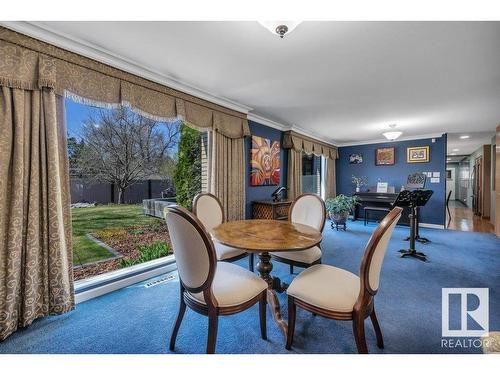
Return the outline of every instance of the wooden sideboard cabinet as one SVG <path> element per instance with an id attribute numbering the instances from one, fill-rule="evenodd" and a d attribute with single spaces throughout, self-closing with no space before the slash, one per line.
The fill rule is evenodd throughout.
<path id="1" fill-rule="evenodd" d="M 289 211 L 292 201 L 279 201 L 277 202 L 269 200 L 271 201 L 252 201 L 252 218 L 255 219 L 281 220 L 288 220 Z"/>

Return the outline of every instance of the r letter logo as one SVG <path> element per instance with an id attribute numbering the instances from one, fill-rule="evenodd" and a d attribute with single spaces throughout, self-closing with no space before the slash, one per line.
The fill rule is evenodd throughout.
<path id="1" fill-rule="evenodd" d="M 442 337 L 478 337 L 489 333 L 489 301 L 488 288 L 442 288 Z M 459 323 L 456 327 L 450 328 L 450 296 L 459 303 Z"/>

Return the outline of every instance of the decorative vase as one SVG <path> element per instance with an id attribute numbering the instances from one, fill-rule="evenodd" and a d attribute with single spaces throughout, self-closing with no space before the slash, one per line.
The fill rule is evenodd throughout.
<path id="1" fill-rule="evenodd" d="M 335 227 L 338 232 L 339 226 L 343 226 L 344 232 L 346 229 L 346 222 L 349 215 L 349 212 L 345 211 L 344 212 L 333 214 L 334 213 L 329 213 L 330 218 L 332 222 L 331 226 L 333 230 L 335 224 Z"/>

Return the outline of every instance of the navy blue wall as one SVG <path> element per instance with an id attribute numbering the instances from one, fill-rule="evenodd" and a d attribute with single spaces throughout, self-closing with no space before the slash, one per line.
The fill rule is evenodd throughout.
<path id="1" fill-rule="evenodd" d="M 368 180 L 368 185 L 360 189 L 365 192 L 366 189 L 377 184 L 379 177 L 382 182 L 387 182 L 399 192 L 402 185 L 406 185 L 407 176 L 411 173 L 418 172 L 440 172 L 440 183 L 430 183 L 430 179 L 427 180 L 426 188 L 433 190 L 434 194 L 421 212 L 421 222 L 424 223 L 444 225 L 445 219 L 446 147 L 446 135 L 435 139 L 435 143 L 432 143 L 432 139 L 424 139 L 418 140 L 339 147 L 339 158 L 336 162 L 336 181 L 338 194 L 351 195 L 355 190 L 355 186 L 352 182 L 352 174 L 358 177 L 365 176 Z M 423 146 L 430 145 L 430 163 L 414 163 L 410 164 L 406 162 L 406 147 Z M 395 147 L 395 166 L 375 166 L 375 149 L 384 147 Z M 363 164 L 349 164 L 349 155 L 355 153 L 361 153 L 363 157 Z"/>
<path id="2" fill-rule="evenodd" d="M 245 153 L 246 173 L 245 177 L 246 193 L 246 217 L 247 219 L 251 218 L 251 202 L 255 200 L 270 200 L 272 192 L 276 190 L 279 186 L 250 186 L 250 161 L 251 137 L 246 137 L 245 142 Z M 283 132 L 279 130 L 251 121 L 249 121 L 249 125 L 251 134 L 269 139 L 272 141 L 279 141 L 282 147 L 282 142 Z M 287 152 L 281 147 L 280 159 L 281 161 L 281 171 L 280 186 L 286 186 L 287 162 Z"/>

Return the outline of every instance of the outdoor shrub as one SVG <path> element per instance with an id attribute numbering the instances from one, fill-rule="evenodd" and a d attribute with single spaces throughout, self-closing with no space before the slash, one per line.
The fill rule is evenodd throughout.
<path id="1" fill-rule="evenodd" d="M 142 263 L 166 256 L 170 253 L 170 247 L 166 242 L 162 241 L 156 241 L 152 243 L 140 246 L 139 248 L 140 256 L 134 259 L 122 259 L 121 263 L 122 267 L 126 267 Z"/>
<path id="2" fill-rule="evenodd" d="M 180 130 L 180 139 L 178 149 L 178 161 L 174 173 L 174 181 L 176 192 L 177 203 L 182 206 L 190 210 L 192 205 L 192 201 L 195 195 L 201 191 L 201 133 L 183 124 Z"/>

